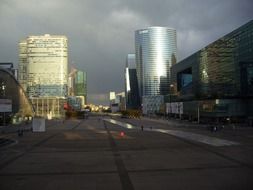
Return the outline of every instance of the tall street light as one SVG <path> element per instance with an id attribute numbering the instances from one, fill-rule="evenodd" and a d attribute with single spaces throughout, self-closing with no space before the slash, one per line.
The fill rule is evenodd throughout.
<path id="1" fill-rule="evenodd" d="M 2 87 L 1 85 L 3 92 L 3 98 L 5 98 L 5 92 L 6 86 L 4 82 L 2 82 Z M 6 121 L 5 114 L 5 110 L 4 112 L 3 124 L 5 127 Z"/>
<path id="2" fill-rule="evenodd" d="M 170 96 L 169 100 L 170 98 L 170 111 L 169 116 L 171 119 L 172 107 L 171 102 L 172 104 L 171 100 L 172 94 L 172 90 L 174 86 L 173 84 L 170 84 L 170 91 L 169 96 L 170 94 L 169 98 Z"/>

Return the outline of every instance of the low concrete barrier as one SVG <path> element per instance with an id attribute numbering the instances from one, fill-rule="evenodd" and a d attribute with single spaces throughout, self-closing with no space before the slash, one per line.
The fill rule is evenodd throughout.
<path id="1" fill-rule="evenodd" d="M 46 131 L 45 124 L 45 118 L 38 118 L 34 117 L 33 119 L 32 128 L 33 132 L 44 132 Z"/>

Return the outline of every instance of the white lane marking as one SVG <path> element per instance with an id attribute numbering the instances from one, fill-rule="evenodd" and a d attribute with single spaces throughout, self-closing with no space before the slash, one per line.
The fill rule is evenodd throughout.
<path id="1" fill-rule="evenodd" d="M 189 140 L 194 141 L 200 142 L 206 144 L 214 146 L 226 146 L 235 145 L 239 145 L 240 143 L 235 142 L 227 140 L 221 139 L 214 137 L 210 137 L 205 135 L 197 134 L 189 132 L 180 131 L 176 130 L 155 129 L 151 129 L 147 128 L 146 131 L 153 131 L 157 132 L 164 133 L 178 137 Z M 130 124 L 121 122 L 116 120 L 110 119 L 104 119 L 104 120 L 117 125 L 130 129 L 134 129 L 139 128 L 135 126 Z"/>
<path id="2" fill-rule="evenodd" d="M 138 128 L 136 126 L 126 123 L 121 122 L 116 120 L 110 119 L 102 119 L 104 120 L 117 125 L 130 129 Z"/>

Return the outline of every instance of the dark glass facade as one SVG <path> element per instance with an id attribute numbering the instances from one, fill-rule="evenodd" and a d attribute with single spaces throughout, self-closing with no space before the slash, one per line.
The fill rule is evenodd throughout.
<path id="1" fill-rule="evenodd" d="M 76 73 L 75 77 L 74 78 L 74 82 L 73 80 L 74 84 L 73 84 L 74 86 L 74 95 L 77 96 L 83 96 L 84 98 L 84 103 L 87 103 L 87 79 L 86 72 L 78 70 Z"/>
<path id="2" fill-rule="evenodd" d="M 174 101 L 215 100 L 213 104 L 217 107 L 219 100 L 224 99 L 231 100 L 231 105 L 233 101 L 238 103 L 238 106 L 247 110 L 250 103 L 252 103 L 253 93 L 253 20 L 207 46 L 187 58 L 172 66 L 172 81 L 174 88 L 173 93 L 177 95 Z M 187 75 L 187 85 L 183 85 L 182 82 Z M 223 101 L 228 105 L 230 101 Z M 236 109 L 234 109 L 234 114 L 236 114 Z M 253 114 L 248 112 L 246 115 Z M 243 106 L 240 104 L 246 104 Z"/>
<path id="3" fill-rule="evenodd" d="M 27 97 L 23 89 L 16 79 L 15 78 L 13 74 L 9 71 L 0 67 L 0 100 L 9 100 L 11 103 L 11 112 L 3 113 L 1 107 L 0 116 L 0 125 L 3 124 L 3 120 L 5 117 L 5 124 L 11 123 L 11 121 L 16 117 L 17 121 L 21 121 L 26 117 L 34 116 L 34 111 L 31 103 Z"/>
<path id="4" fill-rule="evenodd" d="M 126 103 L 127 108 L 138 109 L 140 106 L 140 99 L 138 89 L 138 83 L 137 78 L 136 69 L 129 69 L 129 79 L 131 90 L 132 91 L 128 92 L 127 97 L 127 105 Z"/>
<path id="5" fill-rule="evenodd" d="M 136 69 L 135 58 L 135 54 L 128 54 L 126 61 L 125 76 L 125 88 L 126 104 L 126 108 L 129 109 L 136 109 L 140 108 L 140 100 L 138 86 L 137 74 Z"/>

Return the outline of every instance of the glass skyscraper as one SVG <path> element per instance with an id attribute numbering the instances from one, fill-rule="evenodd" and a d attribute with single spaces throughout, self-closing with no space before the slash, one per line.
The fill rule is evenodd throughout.
<path id="1" fill-rule="evenodd" d="M 21 40 L 19 43 L 19 66 L 18 73 L 19 71 L 18 78 L 19 82 L 25 91 L 26 91 L 27 87 L 27 64 L 28 66 L 27 59 L 28 55 L 27 54 L 27 41 L 25 40 Z"/>
<path id="2" fill-rule="evenodd" d="M 74 94 L 75 96 L 79 96 L 83 97 L 83 104 L 87 104 L 87 76 L 86 72 L 78 70 L 76 73 L 76 75 L 73 82 L 74 82 Z"/>
<path id="3" fill-rule="evenodd" d="M 148 27 L 148 28 L 135 31 L 135 51 L 136 55 L 137 75 L 138 80 L 139 92 L 140 96 L 148 96 L 165 95 L 169 93 L 170 87 L 171 76 L 170 69 L 173 64 L 176 64 L 177 53 L 176 36 L 176 30 L 171 28 L 163 27 Z"/>
<path id="4" fill-rule="evenodd" d="M 64 36 L 55 36 L 45 35 L 43 36 L 29 36 L 27 39 L 27 86 L 28 84 L 27 91 L 29 97 L 48 96 L 52 96 L 65 97 L 67 94 L 67 78 L 68 74 L 67 65 L 67 38 Z"/>
<path id="5" fill-rule="evenodd" d="M 125 88 L 126 104 L 126 108 L 129 109 L 138 109 L 140 106 L 140 100 L 138 88 L 138 84 L 136 70 L 135 54 L 128 54 L 126 59 L 125 78 Z"/>
<path id="6" fill-rule="evenodd" d="M 36 114 L 41 116 L 45 116 L 49 113 L 57 117 L 63 115 L 62 109 L 62 105 L 67 95 L 68 64 L 67 38 L 65 36 L 51 35 L 47 34 L 42 36 L 30 36 L 24 40 L 19 43 L 19 80 L 24 89 L 31 100 L 35 108 Z"/>

